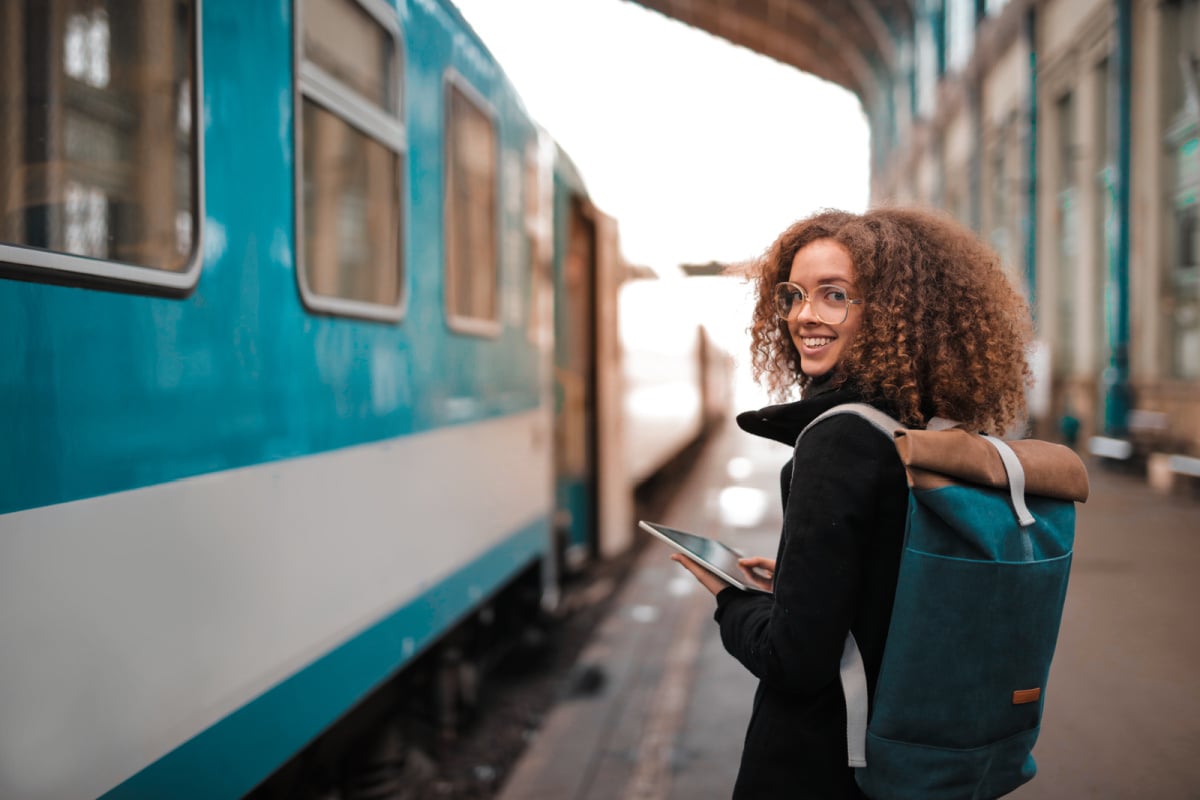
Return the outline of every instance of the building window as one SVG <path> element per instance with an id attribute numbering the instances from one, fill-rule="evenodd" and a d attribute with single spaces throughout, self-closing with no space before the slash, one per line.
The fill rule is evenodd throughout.
<path id="1" fill-rule="evenodd" d="M 395 12 L 385 3 L 374 0 L 303 0 L 298 9 L 299 101 L 297 231 L 302 240 L 298 278 L 307 307 L 322 312 L 384 320 L 400 319 L 403 299 L 403 170 L 406 139 L 402 110 L 402 47 Z"/>
<path id="2" fill-rule="evenodd" d="M 915 106 L 914 115 L 924 118 L 930 118 L 935 111 L 936 101 L 936 90 L 940 75 L 940 47 L 937 36 L 938 24 L 932 11 L 923 7 L 915 19 L 914 94 Z"/>
<path id="3" fill-rule="evenodd" d="M 37 3 L 0 3 L 0 107 L 5 108 L 0 148 L 0 269 L 17 269 L 24 275 L 57 274 L 187 290 L 198 278 L 197 237 L 200 227 L 200 130 L 193 126 L 199 72 L 195 1 L 145 2 L 138 0 L 49 0 Z"/>
<path id="4" fill-rule="evenodd" d="M 1112 183 L 1115 160 L 1115 143 L 1110 133 L 1110 66 L 1108 58 L 1103 58 L 1096 64 L 1094 79 L 1097 90 L 1093 126 L 1093 138 L 1097 151 L 1095 182 L 1096 201 L 1093 205 L 1092 236 L 1094 256 L 1092 266 L 1093 294 L 1089 301 L 1096 310 L 1093 314 L 1093 338 L 1096 343 L 1094 368 L 1099 372 L 1109 363 L 1109 339 L 1105 316 L 1105 298 L 1115 233 L 1115 209 Z"/>
<path id="5" fill-rule="evenodd" d="M 1166 284 L 1167 294 L 1164 304 L 1169 314 L 1170 373 L 1174 378 L 1193 380 L 1200 377 L 1200 198 L 1200 120 L 1193 120 L 1176 146 L 1174 162 L 1175 183 L 1170 270 Z"/>
<path id="6" fill-rule="evenodd" d="M 964 69 L 969 61 L 973 51 L 975 30 L 975 0 L 946 0 L 945 7 L 947 60 L 946 67 L 949 72 L 958 72 Z"/>
<path id="7" fill-rule="evenodd" d="M 990 165 L 991 192 L 990 215 L 990 242 L 999 255 L 1006 269 L 1011 268 L 1013 264 L 1013 254 L 1010 247 L 1012 239 L 1010 231 L 1010 199 L 1015 181 L 1012 181 L 1008 173 L 1008 163 L 1009 127 L 1005 126 L 999 129 L 991 154 Z"/>
<path id="8" fill-rule="evenodd" d="M 445 247 L 447 317 L 452 327 L 463 332 L 494 336 L 499 330 L 498 299 L 497 188 L 497 136 L 492 115 L 480 96 L 456 75 L 451 75 L 446 84 Z"/>
<path id="9" fill-rule="evenodd" d="M 1173 201 L 1167 242 L 1169 258 L 1165 267 L 1162 303 L 1168 318 L 1166 329 L 1169 374 L 1174 379 L 1193 380 L 1200 378 L 1200 45 L 1200 1 L 1183 0 L 1164 6 L 1163 69 L 1164 99 L 1171 114 L 1166 130 L 1166 144 L 1170 151 L 1168 181 Z"/>
<path id="10" fill-rule="evenodd" d="M 1078 207 L 1076 125 L 1074 96 L 1068 91 L 1057 100 L 1054 113 L 1055 118 L 1057 167 L 1056 185 L 1057 283 L 1057 345 L 1055 355 L 1058 366 L 1056 373 L 1068 377 L 1073 367 L 1073 350 L 1075 315 L 1076 265 L 1078 250 Z"/>
<path id="11" fill-rule="evenodd" d="M 64 65 L 67 75 L 93 87 L 102 89 L 108 85 L 110 77 L 109 27 L 107 9 L 99 6 L 73 12 L 67 19 L 64 53 Z"/>

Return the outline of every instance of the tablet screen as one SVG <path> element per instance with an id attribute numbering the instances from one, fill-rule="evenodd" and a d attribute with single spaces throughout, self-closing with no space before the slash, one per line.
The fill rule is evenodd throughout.
<path id="1" fill-rule="evenodd" d="M 725 572 L 737 575 L 741 573 L 737 561 L 741 556 L 730 548 L 714 540 L 653 523 L 647 523 L 652 525 L 663 535 L 710 564 Z"/>
<path id="2" fill-rule="evenodd" d="M 734 586 L 744 589 L 762 591 L 756 587 L 747 584 L 745 576 L 737 562 L 743 556 L 735 550 L 718 541 L 675 529 L 656 523 L 641 521 L 640 526 L 664 539 L 686 553 Z"/>

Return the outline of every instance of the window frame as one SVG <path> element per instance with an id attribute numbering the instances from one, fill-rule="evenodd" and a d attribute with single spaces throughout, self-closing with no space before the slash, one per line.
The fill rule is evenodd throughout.
<path id="1" fill-rule="evenodd" d="M 445 71 L 443 78 L 443 117 L 442 234 L 443 256 L 443 309 L 447 325 L 453 332 L 485 338 L 499 338 L 503 329 L 503 296 L 501 290 L 503 268 L 501 242 L 504 210 L 501 201 L 501 153 L 503 148 L 498 114 L 494 105 L 457 70 L 450 68 Z M 449 305 L 451 273 L 447 247 L 448 241 L 450 212 L 449 171 L 452 140 L 450 133 L 450 93 L 457 90 L 489 120 L 494 132 L 493 219 L 494 225 L 492 246 L 495 260 L 494 289 L 496 301 L 495 317 L 491 319 L 465 316 L 453 312 Z"/>
<path id="2" fill-rule="evenodd" d="M 0 242 L 0 277 L 18 278 L 44 283 L 151 293 L 183 297 L 191 293 L 199 282 L 204 260 L 205 224 L 204 160 L 203 87 L 203 38 L 201 26 L 203 0 L 192 0 L 192 35 L 190 43 L 193 49 L 190 100 L 193 140 L 193 157 L 189 159 L 194 219 L 191 251 L 186 258 L 184 269 L 178 271 L 30 246 Z"/>
<path id="3" fill-rule="evenodd" d="M 397 100 L 395 113 L 389 113 L 331 75 L 318 65 L 305 59 L 303 45 L 303 0 L 292 0 L 293 24 L 293 216 L 296 280 L 303 307 L 314 313 L 397 323 L 406 317 L 409 300 L 409 273 L 407 260 L 409 199 L 407 174 L 408 146 L 404 82 L 407 71 L 407 58 L 402 29 L 397 13 L 384 0 L 345 0 L 355 3 L 391 36 L 396 47 L 396 70 L 393 99 Z M 400 272 L 398 301 L 392 305 L 316 293 L 309 285 L 305 267 L 304 168 L 303 112 L 305 101 L 314 103 L 366 137 L 372 139 L 396 155 L 398 251 L 396 255 Z"/>

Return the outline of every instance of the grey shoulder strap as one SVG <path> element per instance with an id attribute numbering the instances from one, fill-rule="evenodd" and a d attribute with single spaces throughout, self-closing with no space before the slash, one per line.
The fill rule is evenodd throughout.
<path id="1" fill-rule="evenodd" d="M 832 408 L 822 413 L 809 423 L 802 431 L 797 441 L 811 428 L 829 417 L 841 414 L 853 414 L 868 421 L 892 440 L 896 431 L 908 430 L 907 426 L 881 411 L 869 405 L 861 403 L 847 403 Z"/>
<path id="2" fill-rule="evenodd" d="M 850 767 L 866 767 L 865 741 L 868 718 L 868 688 L 863 659 L 852 633 L 848 632 L 845 640 L 843 652 L 840 663 L 840 677 L 844 695 L 847 715 L 847 725 L 846 730 L 848 763 Z"/>

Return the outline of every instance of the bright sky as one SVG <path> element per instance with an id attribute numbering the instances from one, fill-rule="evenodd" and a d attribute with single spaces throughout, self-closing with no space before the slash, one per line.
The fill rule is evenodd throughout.
<path id="1" fill-rule="evenodd" d="M 821 207 L 863 211 L 868 200 L 869 140 L 866 119 L 856 98 L 845 90 L 623 0 L 454 0 L 512 80 L 532 115 L 558 140 L 580 169 L 597 205 L 618 220 L 623 253 L 632 262 L 661 268 L 684 262 L 739 261 L 760 254 L 787 224 Z"/>

